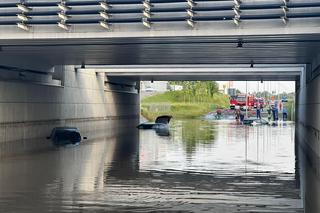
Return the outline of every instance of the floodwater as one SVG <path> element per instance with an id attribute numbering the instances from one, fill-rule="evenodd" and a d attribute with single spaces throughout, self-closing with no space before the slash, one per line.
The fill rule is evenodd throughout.
<path id="1" fill-rule="evenodd" d="M 299 186 L 299 176 L 295 154 L 294 129 L 294 124 L 284 124 L 277 126 L 262 126 L 252 127 L 235 125 L 225 120 L 217 123 L 198 120 L 175 120 L 171 126 L 170 137 L 166 133 L 149 130 L 132 130 L 115 137 L 92 141 L 87 141 L 78 146 L 63 148 L 54 148 L 39 152 L 8 157 L 0 159 L 0 212 L 116 212 L 215 212 L 219 213 L 246 212 L 303 212 Z"/>

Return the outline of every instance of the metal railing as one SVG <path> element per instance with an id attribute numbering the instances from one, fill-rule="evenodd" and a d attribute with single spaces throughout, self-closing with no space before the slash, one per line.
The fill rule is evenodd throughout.
<path id="1" fill-rule="evenodd" d="M 198 22 L 206 22 L 229 21 L 237 26 L 243 21 L 250 20 L 281 20 L 285 25 L 291 19 L 320 18 L 320 0 L 270 0 L 268 1 L 244 0 L 143 0 L 63 0 L 59 1 L 55 0 L 3 0 L 0 3 L 0 25 L 15 25 L 22 29 L 27 30 L 34 25 L 56 25 L 66 30 L 72 25 L 79 24 L 94 24 L 109 29 L 111 24 L 129 23 L 142 23 L 146 28 L 151 28 L 153 23 L 168 23 L 179 22 L 187 24 L 192 28 Z"/>

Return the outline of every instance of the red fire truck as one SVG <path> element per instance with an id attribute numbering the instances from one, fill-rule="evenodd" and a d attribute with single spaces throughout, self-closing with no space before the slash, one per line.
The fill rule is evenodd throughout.
<path id="1" fill-rule="evenodd" d="M 265 99 L 263 98 L 255 98 L 254 104 L 254 108 L 257 108 L 258 104 L 260 107 L 264 107 L 265 103 Z"/>
<path id="2" fill-rule="evenodd" d="M 230 97 L 230 109 L 234 109 L 239 108 L 245 109 L 246 107 L 246 105 L 248 102 L 248 108 L 250 108 L 254 107 L 255 103 L 255 97 L 252 95 L 248 95 L 247 98 L 247 103 L 246 102 L 246 94 L 238 94 L 238 95 Z"/>

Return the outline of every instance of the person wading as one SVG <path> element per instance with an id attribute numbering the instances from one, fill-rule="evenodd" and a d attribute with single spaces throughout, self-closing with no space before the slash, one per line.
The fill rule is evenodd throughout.
<path id="1" fill-rule="evenodd" d="M 256 110 L 256 115 L 258 119 L 261 119 L 261 108 L 260 104 L 258 104 Z"/>
<path id="2" fill-rule="evenodd" d="M 268 119 L 269 123 L 271 121 L 272 113 L 271 115 L 272 110 L 270 105 L 267 110 L 268 115 Z"/>

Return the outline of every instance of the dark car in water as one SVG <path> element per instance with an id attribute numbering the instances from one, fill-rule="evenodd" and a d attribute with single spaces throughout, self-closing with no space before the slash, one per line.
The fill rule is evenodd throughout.
<path id="1" fill-rule="evenodd" d="M 80 143 L 82 139 L 79 129 L 75 127 L 55 127 L 52 131 L 50 137 L 47 137 L 47 139 L 51 139 L 54 145 L 59 146 L 70 144 L 78 144 Z M 82 138 L 86 140 L 86 137 Z"/>
<path id="2" fill-rule="evenodd" d="M 258 125 L 269 125 L 269 122 L 264 119 L 254 118 L 246 118 L 248 119 L 244 119 L 243 124 L 248 125 L 253 125 L 251 126 Z"/>
<path id="3" fill-rule="evenodd" d="M 157 129 L 161 128 L 161 129 L 165 128 L 169 128 L 169 123 L 172 117 L 173 116 L 167 115 L 161 115 L 163 116 L 158 116 L 155 121 L 156 122 L 146 122 L 142 123 L 137 126 L 138 129 Z"/>

